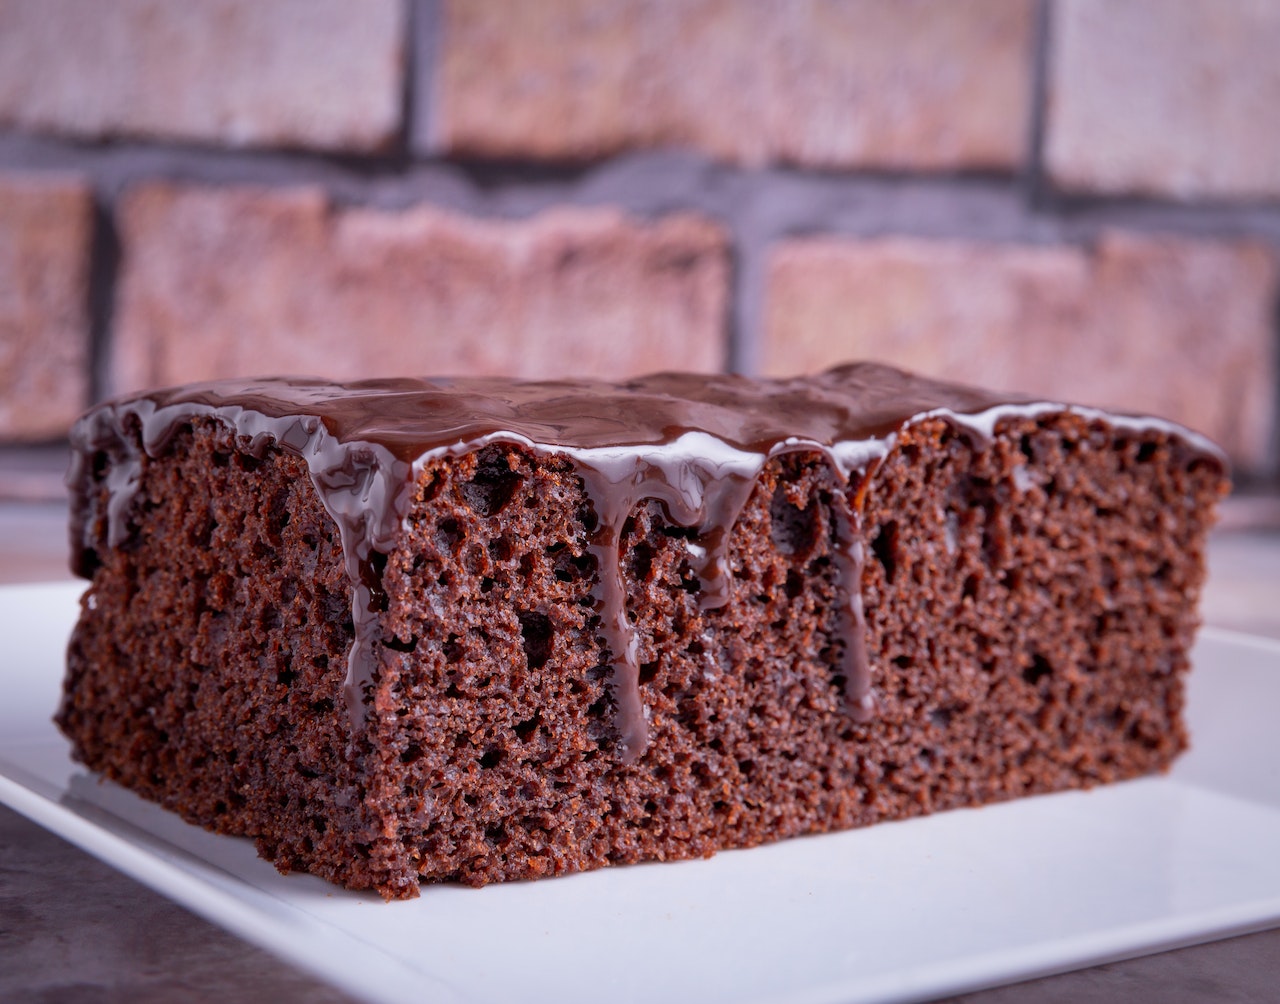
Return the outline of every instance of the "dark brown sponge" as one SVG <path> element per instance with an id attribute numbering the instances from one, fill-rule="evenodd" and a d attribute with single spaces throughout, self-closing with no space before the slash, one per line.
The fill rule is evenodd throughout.
<path id="1" fill-rule="evenodd" d="M 56 718 L 83 763 L 205 827 L 252 838 L 272 863 L 392 897 L 416 895 L 419 879 L 483 883 L 555 875 L 612 864 L 706 856 L 719 850 L 1163 771 L 1188 742 L 1180 716 L 1208 528 L 1226 484 L 1222 462 L 1161 424 L 1139 427 L 1081 411 L 1028 409 L 999 418 L 990 437 L 943 416 L 916 418 L 896 429 L 882 458 L 846 478 L 823 449 L 794 449 L 765 460 L 725 540 L 728 603 L 706 604 L 702 535 L 654 497 L 629 510 L 616 544 L 648 736 L 643 753 L 629 758 L 619 737 L 617 661 L 601 633 L 599 507 L 573 458 L 505 440 L 426 460 L 409 473 L 395 545 L 366 555 L 371 675 L 355 723 L 347 696 L 354 633 L 350 556 L 303 457 L 273 441 L 252 443 L 220 414 L 189 415 L 157 446 L 137 419 L 123 418 L 117 439 L 85 446 L 76 561 L 93 578 L 69 651 L 65 700 Z M 875 708 L 868 721 L 850 711 L 846 665 L 851 597 L 861 605 Z M 110 543 L 119 476 L 131 464 L 127 536 Z M 861 555 L 860 579 L 846 583 L 843 554 Z"/>

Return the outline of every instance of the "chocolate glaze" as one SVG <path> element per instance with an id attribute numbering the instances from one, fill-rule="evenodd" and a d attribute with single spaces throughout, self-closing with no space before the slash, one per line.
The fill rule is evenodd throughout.
<path id="1" fill-rule="evenodd" d="M 245 450 L 259 457 L 273 445 L 305 460 L 320 498 L 339 528 L 352 595 L 354 634 L 345 687 L 353 729 L 362 723 L 375 665 L 376 623 L 383 596 L 374 556 L 394 549 L 422 466 L 500 442 L 522 445 L 538 454 L 567 456 L 580 476 L 597 521 L 588 543 L 600 570 L 594 592 L 601 639 L 608 653 L 621 758 L 632 763 L 644 753 L 648 732 L 640 689 L 635 636 L 627 615 L 619 552 L 625 521 L 638 505 L 656 498 L 675 522 L 697 530 L 690 552 L 704 610 L 729 603 L 728 544 L 731 530 L 767 460 L 789 452 L 821 453 L 850 489 L 835 501 L 838 588 L 843 595 L 834 622 L 848 714 L 861 723 L 873 716 L 875 701 L 865 644 L 860 582 L 864 547 L 858 516 L 861 488 L 904 426 L 927 417 L 943 417 L 983 444 L 1003 417 L 1034 416 L 1068 407 L 938 383 L 875 364 L 848 364 L 812 377 L 781 380 L 665 373 L 615 385 L 589 381 L 519 382 L 496 379 L 387 379 L 344 384 L 292 378 L 210 382 L 108 402 L 85 415 L 72 430 L 72 562 L 75 573 L 91 578 L 98 545 L 91 506 L 94 480 L 105 467 L 107 546 L 127 541 L 143 456 L 160 457 L 177 431 L 197 417 L 210 417 L 231 426 Z M 1225 465 L 1225 457 L 1208 441 L 1168 422 L 1069 409 L 1116 424 L 1174 434 Z"/>

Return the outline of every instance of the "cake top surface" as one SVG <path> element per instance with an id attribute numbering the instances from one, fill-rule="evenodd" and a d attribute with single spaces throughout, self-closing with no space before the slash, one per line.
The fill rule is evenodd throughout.
<path id="1" fill-rule="evenodd" d="M 910 420 L 939 412 L 977 431 L 989 432 L 996 413 L 1037 411 L 1067 407 L 1024 395 L 992 392 L 929 379 L 882 364 L 862 362 L 842 365 L 812 376 L 768 379 L 719 374 L 659 373 L 615 383 L 591 380 L 527 381 L 498 378 L 386 378 L 339 383 L 315 378 L 287 377 L 221 380 L 143 392 L 104 405 L 136 412 L 141 404 L 161 412 L 240 409 L 270 418 L 317 417 L 338 443 L 376 443 L 401 460 L 414 461 L 426 454 L 503 435 L 537 445 L 573 451 L 668 444 L 693 431 L 746 453 L 767 454 L 783 443 L 810 443 L 825 447 L 884 440 Z M 1159 419 L 1105 414 L 1109 420 L 1176 433 L 1197 449 L 1223 458 L 1215 446 L 1195 433 Z"/>
<path id="2" fill-rule="evenodd" d="M 755 379 L 732 375 L 659 373 L 615 384 L 589 380 L 523 381 L 498 378 L 392 378 L 341 383 L 297 377 L 216 381 L 142 393 L 118 402 L 125 407 L 147 400 L 157 408 L 243 409 L 274 418 L 309 416 L 319 418 L 338 442 L 372 442 L 411 462 L 429 451 L 504 433 L 544 446 L 584 450 L 669 443 L 689 432 L 700 432 L 743 451 L 765 453 L 780 441 L 801 440 L 823 445 L 883 438 L 914 416 L 942 409 L 958 416 L 979 414 L 997 406 L 1030 404 L 1031 399 L 1016 395 L 1000 395 L 926 379 L 880 364 L 854 362 L 813 376 L 784 379 Z"/>

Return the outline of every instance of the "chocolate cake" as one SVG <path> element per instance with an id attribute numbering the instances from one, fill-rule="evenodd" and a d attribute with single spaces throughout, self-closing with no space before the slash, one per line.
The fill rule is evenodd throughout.
<path id="1" fill-rule="evenodd" d="M 984 393 L 860 363 L 793 381 L 661 374 L 621 384 L 395 379 L 340 385 L 299 379 L 209 383 L 117 400 L 89 412 L 73 429 L 73 568 L 91 581 L 70 647 L 60 725 L 83 763 L 205 827 L 252 837 L 267 860 L 392 898 L 415 895 L 421 879 L 483 884 L 632 862 L 686 858 L 781 839 L 1162 771 L 1187 742 L 1180 715 L 1208 527 L 1227 484 L 1225 458 L 1203 438 L 1166 422 Z"/>

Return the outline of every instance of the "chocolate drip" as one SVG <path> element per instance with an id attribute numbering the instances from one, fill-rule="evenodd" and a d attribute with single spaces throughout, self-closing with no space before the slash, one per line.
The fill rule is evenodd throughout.
<path id="1" fill-rule="evenodd" d="M 837 548 L 835 552 L 838 589 L 841 595 L 836 612 L 836 633 L 841 646 L 836 674 L 843 678 L 846 711 L 855 722 L 866 723 L 874 717 L 876 705 L 865 638 L 865 614 L 860 585 L 865 555 L 865 547 L 858 523 L 844 496 L 837 496 L 832 503 L 836 524 Z"/>
<path id="2" fill-rule="evenodd" d="M 724 606 L 729 602 L 728 535 L 751 491 L 765 457 L 761 455 L 734 450 L 700 432 L 687 431 L 669 444 L 637 450 L 591 449 L 566 451 L 577 467 L 598 522 L 589 546 L 598 563 L 599 574 L 594 592 L 601 633 L 610 661 L 611 692 L 617 709 L 616 723 L 621 758 L 628 764 L 640 758 L 648 744 L 648 728 L 639 680 L 638 641 L 626 608 L 626 589 L 621 570 L 621 546 L 626 520 L 639 505 L 650 500 L 659 500 L 674 523 L 695 528 L 699 542 L 690 562 L 699 581 L 699 604 L 704 610 Z"/>
<path id="3" fill-rule="evenodd" d="M 144 459 L 162 456 L 179 430 L 201 417 L 223 422 L 231 428 L 244 452 L 260 460 L 273 444 L 305 460 L 320 498 L 339 530 L 347 576 L 352 588 L 353 646 L 349 654 L 346 696 L 352 722 L 362 721 L 364 688 L 373 678 L 375 628 L 384 598 L 374 556 L 394 548 L 412 492 L 411 465 L 375 442 L 340 442 L 329 433 L 321 416 L 272 415 L 245 406 L 220 404 L 194 397 L 185 400 L 174 394 L 101 407 L 85 416 L 73 431 L 69 485 L 83 487 L 91 476 L 96 452 L 107 453 L 107 544 L 114 548 L 126 542 L 131 532 L 130 516 L 141 481 Z M 73 493 L 72 532 L 72 571 L 87 578 L 92 574 L 93 531 L 87 507 L 88 493 L 82 488 Z M 136 426 L 137 439 L 126 432 Z"/>
<path id="4" fill-rule="evenodd" d="M 629 764 L 644 754 L 648 732 L 639 681 L 638 644 L 626 607 L 619 553 L 626 521 L 638 505 L 657 499 L 673 521 L 697 533 L 688 546 L 702 610 L 720 608 L 732 599 L 728 555 L 731 531 L 765 463 L 787 452 L 824 454 L 845 480 L 864 484 L 903 427 L 926 417 L 941 417 L 985 443 L 1001 418 L 1068 410 L 1130 428 L 1163 431 L 1226 467 L 1224 456 L 1205 439 L 1169 423 L 1005 397 L 918 378 L 884 366 L 853 363 L 810 378 L 770 381 L 728 376 L 660 374 L 617 385 L 583 381 L 527 383 L 499 380 L 380 380 L 338 385 L 316 380 L 280 379 L 199 384 L 108 403 L 86 414 L 72 430 L 72 566 L 77 575 L 92 577 L 102 528 L 109 548 L 126 543 L 147 457 L 158 457 L 182 427 L 204 417 L 228 424 L 248 453 L 261 456 L 272 444 L 305 460 L 319 497 L 339 528 L 349 582 L 355 638 L 348 659 L 346 694 L 353 731 L 364 721 L 367 691 L 376 671 L 377 622 L 384 606 L 378 559 L 395 549 L 422 465 L 502 441 L 542 454 L 566 456 L 574 463 L 598 520 L 587 543 L 600 569 L 593 594 L 616 707 L 620 757 Z M 876 707 L 866 646 L 860 582 L 864 550 L 856 497 L 835 499 L 837 587 L 841 594 L 834 625 L 848 713 L 859 723 L 870 719 Z M 105 470 L 106 526 L 99 528 L 91 507 Z"/>

